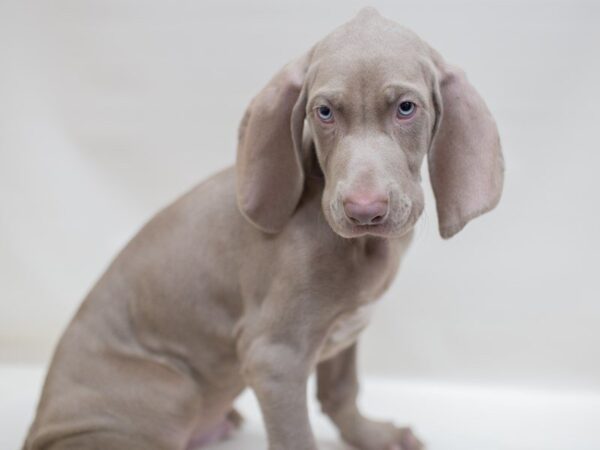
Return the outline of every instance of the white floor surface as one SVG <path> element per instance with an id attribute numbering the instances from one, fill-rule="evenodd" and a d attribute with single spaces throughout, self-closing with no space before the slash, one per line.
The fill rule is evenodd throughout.
<path id="1" fill-rule="evenodd" d="M 503 388 L 453 385 L 386 380 L 367 379 L 364 384 L 361 401 L 365 411 L 377 418 L 393 419 L 399 424 L 410 424 L 428 445 L 428 450 L 600 450 L 600 394 L 580 392 L 525 391 Z M 0 365 L 0 450 L 18 450 L 32 417 L 43 378 L 43 369 L 38 366 L 14 366 Z M 211 450 L 266 449 L 266 439 L 256 401 L 250 392 L 245 392 L 237 402 L 237 407 L 246 419 L 243 429 L 229 441 L 212 446 Z M 311 400 L 311 417 L 321 450 L 341 450 L 347 448 L 339 442 L 336 431 L 319 412 L 317 403 Z"/>

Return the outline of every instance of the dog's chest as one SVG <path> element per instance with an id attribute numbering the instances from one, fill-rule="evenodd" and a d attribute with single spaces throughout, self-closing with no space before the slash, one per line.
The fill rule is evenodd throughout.
<path id="1" fill-rule="evenodd" d="M 337 319 L 327 337 L 320 351 L 320 361 L 328 359 L 349 346 L 355 341 L 362 330 L 366 327 L 370 320 L 373 312 L 374 304 L 372 303 L 360 307 L 354 311 L 343 315 Z"/>

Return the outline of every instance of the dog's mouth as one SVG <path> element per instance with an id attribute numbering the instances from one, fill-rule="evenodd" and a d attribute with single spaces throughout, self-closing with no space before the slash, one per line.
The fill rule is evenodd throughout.
<path id="1" fill-rule="evenodd" d="M 385 237 L 391 234 L 389 228 L 386 224 L 362 225 L 349 224 L 343 228 L 344 237 L 359 237 L 367 235 L 371 235 L 376 236 Z"/>
<path id="2" fill-rule="evenodd" d="M 414 226 L 418 217 L 412 210 L 401 217 L 391 215 L 380 223 L 374 224 L 356 224 L 344 217 L 336 218 L 335 214 L 327 215 L 327 219 L 335 233 L 345 238 L 356 238 L 369 235 L 386 238 L 400 237 L 408 233 Z"/>
<path id="3" fill-rule="evenodd" d="M 387 223 L 368 225 L 357 225 L 348 223 L 341 227 L 334 229 L 340 236 L 347 238 L 355 238 L 370 235 L 370 236 L 385 237 L 401 237 L 410 231 L 413 227 L 413 223 L 406 223 L 400 226 L 393 226 Z"/>

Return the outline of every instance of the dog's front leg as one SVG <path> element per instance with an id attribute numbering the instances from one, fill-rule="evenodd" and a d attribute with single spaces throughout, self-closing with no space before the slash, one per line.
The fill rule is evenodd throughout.
<path id="1" fill-rule="evenodd" d="M 243 375 L 247 384 L 253 389 L 260 405 L 267 431 L 270 450 L 316 450 L 317 446 L 310 426 L 307 405 L 307 380 L 316 363 L 316 355 L 322 338 L 326 332 L 322 317 L 311 317 L 317 309 L 311 313 L 300 305 L 285 305 L 285 310 L 281 310 L 279 305 L 272 307 L 268 304 L 263 304 L 258 317 L 247 318 L 238 342 L 238 348 L 242 364 Z"/>
<path id="2" fill-rule="evenodd" d="M 343 439 L 348 443 L 362 450 L 422 450 L 423 446 L 413 434 L 409 428 L 399 428 L 391 423 L 374 421 L 364 417 L 359 410 L 356 403 L 359 387 L 356 364 L 356 343 L 337 355 L 319 364 L 317 368 L 317 395 L 323 410 L 332 420 L 339 429 Z"/>

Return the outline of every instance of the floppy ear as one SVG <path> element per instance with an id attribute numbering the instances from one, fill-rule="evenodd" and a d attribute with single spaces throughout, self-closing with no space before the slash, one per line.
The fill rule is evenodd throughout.
<path id="1" fill-rule="evenodd" d="M 433 58 L 439 73 L 439 90 L 437 94 L 438 121 L 436 134 L 429 152 L 428 158 L 430 177 L 436 200 L 440 234 L 444 238 L 449 238 L 456 234 L 471 220 L 494 208 L 499 201 L 503 187 L 504 165 L 499 136 L 495 122 L 485 103 L 461 70 L 447 65 L 436 53 Z"/>
<path id="2" fill-rule="evenodd" d="M 303 190 L 304 176 L 301 157 L 302 131 L 305 117 L 306 97 L 303 87 L 309 60 L 308 54 L 284 66 L 251 102 L 246 111 L 240 126 L 236 168 L 238 205 L 243 215 L 254 225 L 264 232 L 275 233 L 282 229 L 295 210 Z"/>

